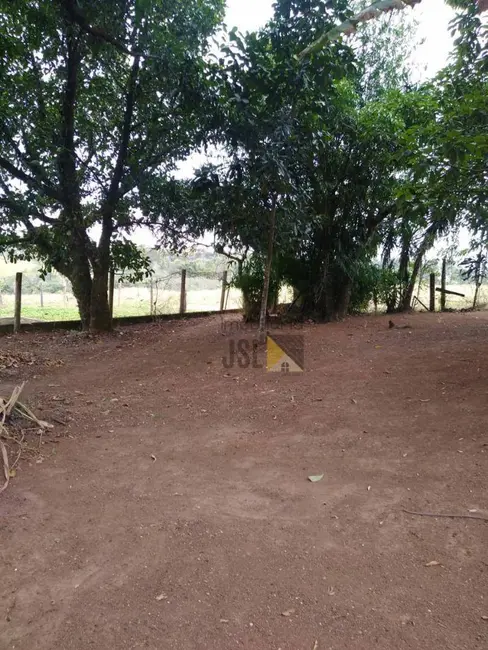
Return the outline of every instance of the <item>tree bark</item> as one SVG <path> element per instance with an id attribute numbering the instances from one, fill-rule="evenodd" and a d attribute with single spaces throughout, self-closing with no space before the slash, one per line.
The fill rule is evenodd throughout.
<path id="1" fill-rule="evenodd" d="M 410 310 L 414 290 L 417 279 L 422 263 L 425 252 L 425 250 L 421 247 L 415 259 L 414 265 L 404 294 L 402 300 L 399 311 L 405 312 Z"/>
<path id="2" fill-rule="evenodd" d="M 320 271 L 316 274 L 319 276 L 314 283 L 314 290 L 311 295 L 312 301 L 308 309 L 318 315 L 321 320 L 330 320 L 332 309 L 330 290 L 330 257 L 328 239 L 328 234 L 323 228 L 320 234 L 320 249 L 322 252 L 322 259 L 320 265 Z"/>
<path id="3" fill-rule="evenodd" d="M 445 311 L 446 307 L 446 295 L 445 291 L 446 287 L 446 275 L 447 261 L 445 257 L 442 262 L 441 279 L 441 286 L 442 290 L 440 300 L 440 308 L 441 312 Z"/>
<path id="4" fill-rule="evenodd" d="M 94 266 L 93 275 L 90 308 L 90 331 L 110 331 L 112 328 L 112 321 L 110 311 L 108 296 L 108 283 L 109 269 L 102 265 L 98 264 Z"/>
<path id="5" fill-rule="evenodd" d="M 478 299 L 479 291 L 481 285 L 477 281 L 476 285 L 472 308 L 475 309 L 476 309 Z"/>
<path id="6" fill-rule="evenodd" d="M 260 312 L 259 325 L 259 337 L 262 343 L 264 342 L 266 335 L 267 309 L 268 305 L 268 299 L 272 265 L 275 233 L 276 227 L 276 207 L 277 197 L 273 195 L 271 211 L 269 217 L 268 240 L 268 246 L 266 263 L 264 277 L 263 289 Z"/>
<path id="7" fill-rule="evenodd" d="M 92 265 L 93 275 L 91 297 L 90 324 L 90 330 L 97 331 L 110 331 L 112 328 L 112 321 L 110 310 L 108 295 L 108 287 L 110 268 L 111 264 L 110 259 L 110 245 L 113 228 L 113 222 L 112 215 L 108 210 L 103 214 L 102 225 L 102 233 L 100 239 Z"/>
<path id="8" fill-rule="evenodd" d="M 352 281 L 350 277 L 345 277 L 343 282 L 339 285 L 337 294 L 336 299 L 336 307 L 335 312 L 336 320 L 340 320 L 345 319 L 347 315 L 349 310 L 350 301 L 352 292 Z"/>
<path id="9" fill-rule="evenodd" d="M 398 277 L 399 283 L 399 291 L 397 309 L 400 310 L 404 302 L 409 280 L 408 268 L 410 256 L 410 240 L 405 234 L 402 238 L 402 245 L 399 263 Z"/>
<path id="10" fill-rule="evenodd" d="M 77 302 L 79 312 L 83 330 L 88 330 L 90 326 L 91 305 L 92 285 L 92 281 L 89 271 L 88 274 L 79 269 L 74 269 L 69 278 L 72 286 L 73 294 Z"/>
<path id="11" fill-rule="evenodd" d="M 83 330 L 88 330 L 90 325 L 92 281 L 87 244 L 87 238 L 86 234 L 83 230 L 75 229 L 66 251 L 66 255 L 56 261 L 53 265 L 57 272 L 69 280 L 72 286 L 72 290 L 77 303 Z"/>

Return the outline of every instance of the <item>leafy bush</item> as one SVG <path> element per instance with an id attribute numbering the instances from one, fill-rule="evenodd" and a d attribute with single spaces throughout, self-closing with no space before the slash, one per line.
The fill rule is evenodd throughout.
<path id="1" fill-rule="evenodd" d="M 353 287 L 351 296 L 350 313 L 358 313 L 367 309 L 368 305 L 373 302 L 376 310 L 379 304 L 386 305 L 387 311 L 390 312 L 394 310 L 396 305 L 400 289 L 397 274 L 393 268 L 383 268 L 374 262 L 366 261 L 362 265 L 357 271 L 353 280 Z"/>
<path id="2" fill-rule="evenodd" d="M 242 272 L 234 277 L 231 284 L 242 291 L 243 299 L 243 307 L 244 319 L 247 321 L 257 321 L 259 317 L 264 280 L 264 258 L 254 255 L 243 264 Z M 273 307 L 277 302 L 281 283 L 276 271 L 272 269 L 268 299 L 268 308 Z"/>

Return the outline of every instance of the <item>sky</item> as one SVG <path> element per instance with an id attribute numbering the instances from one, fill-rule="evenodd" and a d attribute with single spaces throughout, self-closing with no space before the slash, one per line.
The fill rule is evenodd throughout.
<path id="1" fill-rule="evenodd" d="M 407 8 L 405 12 L 413 12 L 419 22 L 419 36 L 426 41 L 417 51 L 414 57 L 414 61 L 422 70 L 422 78 L 431 77 L 445 65 L 452 43 L 448 29 L 448 24 L 455 12 L 446 5 L 445 0 L 424 0 L 413 9 Z M 229 29 L 236 26 L 243 32 L 254 30 L 264 25 L 267 20 L 271 17 L 273 0 L 227 0 L 227 12 L 226 21 Z"/>

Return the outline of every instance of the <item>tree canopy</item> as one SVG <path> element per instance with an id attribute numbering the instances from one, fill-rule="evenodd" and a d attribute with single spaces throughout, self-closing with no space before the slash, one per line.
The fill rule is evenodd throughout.
<path id="1" fill-rule="evenodd" d="M 198 144 L 207 141 L 212 128 L 205 57 L 211 36 L 222 20 L 224 0 L 110 0 L 95 3 L 66 0 L 32 2 L 3 0 L 0 4 L 0 29 L 2 36 L 0 114 L 0 247 L 15 256 L 39 256 L 47 269 L 54 268 L 71 280 L 83 323 L 99 330 L 109 327 L 107 280 L 110 265 L 122 264 L 143 272 L 146 264 L 127 237 L 138 222 L 142 194 L 147 205 L 160 180 Z"/>
<path id="2" fill-rule="evenodd" d="M 436 78 L 419 84 L 411 75 L 411 53 L 416 43 L 415 18 L 383 11 L 421 1 L 377 1 L 372 9 L 359 0 L 276 0 L 273 18 L 260 30 L 246 34 L 222 32 L 223 0 L 136 1 L 92 3 L 69 0 L 26 2 L 0 0 L 0 27 L 6 46 L 0 61 L 0 248 L 14 256 L 35 256 L 70 279 L 84 325 L 100 330 L 110 326 L 106 284 L 110 268 L 129 269 L 135 276 L 150 272 L 147 258 L 129 240 L 133 229 L 142 224 L 155 230 L 162 245 L 179 251 L 206 233 L 214 233 L 215 248 L 237 263 L 240 285 L 257 288 L 250 311 L 264 323 L 280 282 L 292 287 L 302 312 L 326 319 L 340 318 L 386 288 L 388 309 L 408 309 L 423 260 L 438 236 L 463 224 L 476 233 L 487 232 L 487 41 L 479 5 L 467 0 L 453 0 L 458 15 L 452 25 L 456 46 L 449 64 Z M 174 175 L 179 163 L 198 150 L 213 153 L 192 179 Z M 359 28 L 349 39 L 334 38 L 349 31 L 345 23 Z"/>

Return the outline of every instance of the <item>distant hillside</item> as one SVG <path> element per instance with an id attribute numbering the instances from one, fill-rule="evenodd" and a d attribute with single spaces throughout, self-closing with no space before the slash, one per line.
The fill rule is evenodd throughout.
<path id="1" fill-rule="evenodd" d="M 222 272 L 228 268 L 228 260 L 225 256 L 219 255 L 210 250 L 200 250 L 183 255 L 177 256 L 161 250 L 145 249 L 152 263 L 153 274 L 152 278 L 137 284 L 144 285 L 149 284 L 151 279 L 167 289 L 179 289 L 182 269 L 186 269 L 188 278 L 194 290 L 216 288 L 221 280 Z M 23 273 L 23 293 L 29 294 L 38 292 L 41 285 L 45 292 L 58 293 L 71 289 L 66 279 L 55 272 L 48 274 L 45 281 L 41 281 L 39 275 L 40 263 L 35 261 L 11 264 L 0 258 L 0 292 L 7 294 L 14 293 L 15 275 L 18 271 Z M 135 283 L 118 279 L 122 286 L 133 286 Z"/>

